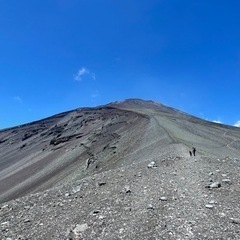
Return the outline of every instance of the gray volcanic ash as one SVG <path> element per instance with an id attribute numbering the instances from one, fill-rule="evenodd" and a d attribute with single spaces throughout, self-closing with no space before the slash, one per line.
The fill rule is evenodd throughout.
<path id="1" fill-rule="evenodd" d="M 0 235 L 2 239 L 139 239 L 240 239 L 239 219 L 240 211 L 240 176 L 239 172 L 240 166 L 240 129 L 206 121 L 158 103 L 136 99 L 130 99 L 121 102 L 117 102 L 95 108 L 83 108 L 63 113 L 32 123 L 0 131 L 0 203 Z M 192 147 L 197 147 L 196 156 L 189 156 Z"/>

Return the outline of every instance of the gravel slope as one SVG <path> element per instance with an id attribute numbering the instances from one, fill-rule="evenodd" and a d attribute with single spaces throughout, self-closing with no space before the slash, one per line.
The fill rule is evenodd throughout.
<path id="1" fill-rule="evenodd" d="M 81 128 L 87 136 L 65 142 L 63 147 L 54 150 L 53 169 L 58 169 L 59 156 L 62 156 L 61 164 L 65 164 L 63 170 L 57 172 L 46 181 L 46 169 L 42 172 L 44 181 L 39 181 L 24 197 L 1 203 L 0 208 L 0 239 L 112 239 L 235 239 L 240 239 L 240 175 L 239 146 L 240 138 L 239 129 L 207 122 L 153 102 L 137 100 L 129 100 L 119 103 L 111 104 L 109 109 L 105 110 L 105 118 L 101 118 L 90 127 L 85 125 Z M 11 176 L 11 170 L 3 167 L 7 164 L 1 154 L 2 173 L 0 179 L 6 180 L 6 175 Z M 197 157 L 189 157 L 189 151 L 193 145 L 197 148 Z M 24 161 L 31 158 L 29 165 L 34 161 L 41 163 L 42 155 L 38 160 L 26 154 Z M 73 160 L 69 163 L 66 159 L 75 157 L 83 159 L 77 163 Z M 97 159 L 86 168 L 86 159 Z M 71 120 L 74 111 L 70 116 L 66 113 L 64 122 Z M 44 154 L 52 156 L 52 145 Z M 12 169 L 18 173 L 15 158 Z M 43 137 L 43 141 L 49 142 L 50 138 Z M 35 152 L 31 150 L 32 155 L 37 156 Z M 74 126 L 68 123 L 68 128 Z M 71 133 L 77 133 L 75 128 Z M 100 138 L 97 131 L 101 131 Z M 102 115 L 101 109 L 98 116 Z"/>

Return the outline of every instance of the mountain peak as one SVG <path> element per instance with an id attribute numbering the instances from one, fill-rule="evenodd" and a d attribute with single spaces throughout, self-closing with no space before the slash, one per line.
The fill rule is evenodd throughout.
<path id="1" fill-rule="evenodd" d="M 145 100 L 137 98 L 132 98 L 128 99 L 125 99 L 127 100 L 113 102 L 107 105 L 109 106 L 121 109 L 131 110 L 134 111 L 139 112 L 154 113 L 159 112 L 171 114 L 178 114 L 182 115 L 186 117 L 189 117 L 190 115 L 179 110 L 171 107 L 169 107 L 161 103 L 155 101 L 149 100 Z"/>

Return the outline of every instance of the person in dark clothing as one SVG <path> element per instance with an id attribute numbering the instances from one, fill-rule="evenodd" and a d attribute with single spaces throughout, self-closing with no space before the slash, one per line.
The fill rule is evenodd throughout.
<path id="1" fill-rule="evenodd" d="M 192 148 L 193 156 L 197 155 L 196 154 L 196 148 L 194 147 Z"/>
<path id="2" fill-rule="evenodd" d="M 190 156 L 192 156 L 192 152 L 190 150 L 189 152 Z"/>

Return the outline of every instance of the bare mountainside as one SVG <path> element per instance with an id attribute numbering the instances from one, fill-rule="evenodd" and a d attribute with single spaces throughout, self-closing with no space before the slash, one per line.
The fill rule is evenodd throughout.
<path id="1" fill-rule="evenodd" d="M 28 124 L 0 131 L 0 239 L 102 239 L 106 240 L 123 239 L 240 239 L 240 172 L 240 129 L 205 121 L 182 112 L 155 102 L 136 99 L 131 99 L 94 108 L 81 108 Z M 189 151 L 193 146 L 197 148 L 196 156 L 189 157 Z"/>

